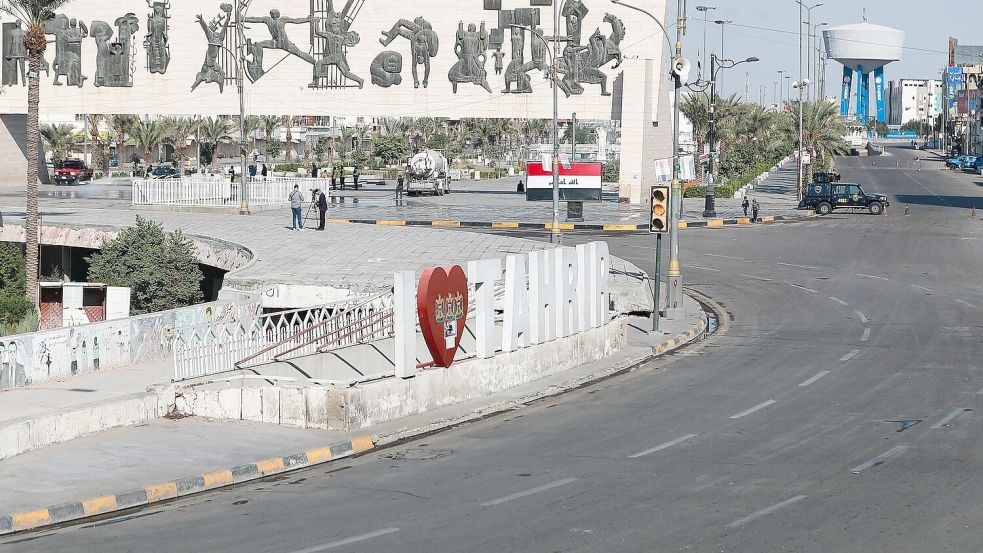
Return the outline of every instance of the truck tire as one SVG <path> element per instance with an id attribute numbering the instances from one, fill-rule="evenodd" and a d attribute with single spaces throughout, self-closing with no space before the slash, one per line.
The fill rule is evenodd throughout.
<path id="1" fill-rule="evenodd" d="M 868 207 L 869 212 L 873 215 L 880 215 L 883 211 L 883 205 L 879 202 L 874 201 Z"/>
<path id="2" fill-rule="evenodd" d="M 832 211 L 832 205 L 827 202 L 820 202 L 816 207 L 816 215 L 829 215 Z"/>

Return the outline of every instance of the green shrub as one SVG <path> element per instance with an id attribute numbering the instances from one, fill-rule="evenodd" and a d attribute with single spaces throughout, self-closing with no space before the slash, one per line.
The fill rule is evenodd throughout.
<path id="1" fill-rule="evenodd" d="M 618 182 L 620 178 L 620 160 L 611 160 L 603 164 L 602 171 L 602 182 Z"/>
<path id="2" fill-rule="evenodd" d="M 194 253 L 194 247 L 191 241 L 183 237 L 181 232 L 166 233 L 160 224 L 138 216 L 136 226 L 122 230 L 116 238 L 105 243 L 101 250 L 86 258 L 89 265 L 88 277 L 90 281 L 101 282 L 111 286 L 126 286 L 131 288 L 131 314 L 138 314 L 161 311 L 200 303 L 203 297 L 200 286 L 203 276 Z"/>

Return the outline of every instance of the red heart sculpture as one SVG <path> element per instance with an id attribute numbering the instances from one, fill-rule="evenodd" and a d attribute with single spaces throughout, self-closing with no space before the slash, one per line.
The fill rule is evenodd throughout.
<path id="1" fill-rule="evenodd" d="M 468 310 L 468 286 L 466 274 L 459 265 L 432 267 L 424 269 L 419 285 L 417 295 L 418 319 L 425 340 L 436 366 L 449 367 L 452 363 L 463 334 Z"/>

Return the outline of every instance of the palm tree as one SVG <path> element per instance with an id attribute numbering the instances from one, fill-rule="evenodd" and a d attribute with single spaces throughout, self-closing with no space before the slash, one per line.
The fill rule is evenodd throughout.
<path id="1" fill-rule="evenodd" d="M 261 128 L 261 120 L 259 116 L 251 115 L 247 115 L 244 120 L 243 126 L 245 138 L 252 137 L 252 149 L 256 150 L 256 139 L 255 132 Z"/>
<path id="2" fill-rule="evenodd" d="M 193 117 L 168 117 L 165 124 L 168 130 L 166 140 L 171 143 L 175 153 L 179 159 L 179 170 L 181 175 L 184 175 L 188 156 L 187 152 L 189 140 L 193 140 L 197 134 L 200 123 L 200 119 Z"/>
<path id="3" fill-rule="evenodd" d="M 39 188 L 38 175 L 39 155 L 38 151 L 39 133 L 39 82 L 43 61 L 43 55 L 47 42 L 44 30 L 44 23 L 55 16 L 55 12 L 69 1 L 67 0 L 0 0 L 0 11 L 26 22 L 28 27 L 25 36 L 25 46 L 28 52 L 28 113 L 26 125 L 27 161 L 26 235 L 25 248 L 26 262 L 25 296 L 36 303 L 38 291 L 38 267 L 39 257 L 38 234 L 38 216 L 39 212 L 38 195 Z"/>
<path id="4" fill-rule="evenodd" d="M 810 174 L 803 182 L 811 182 L 813 172 L 817 169 L 825 169 L 834 155 L 848 153 L 850 148 L 844 139 L 848 131 L 838 111 L 838 107 L 829 102 L 818 100 L 803 103 L 802 135 L 803 147 L 812 149 L 815 160 L 810 166 Z M 798 137 L 798 104 L 796 100 L 790 104 L 791 108 L 780 121 L 779 129 L 785 136 L 788 143 L 796 144 Z"/>
<path id="5" fill-rule="evenodd" d="M 111 134 L 115 136 L 115 140 L 117 145 L 117 156 L 119 160 L 120 166 L 125 162 L 127 137 L 133 127 L 138 123 L 139 119 L 133 115 L 124 115 L 116 114 L 109 117 L 109 125 L 111 129 Z"/>
<path id="6" fill-rule="evenodd" d="M 289 163 L 294 152 L 292 128 L 298 121 L 298 117 L 286 115 L 282 117 L 281 124 L 285 127 L 286 131 L 285 141 L 286 161 Z"/>
<path id="7" fill-rule="evenodd" d="M 156 119 L 143 119 L 133 126 L 131 133 L 137 145 L 144 153 L 143 159 L 145 163 L 152 164 L 152 153 L 160 144 L 164 142 L 168 135 L 168 128 L 162 120 Z"/>
<path id="8" fill-rule="evenodd" d="M 90 114 L 85 116 L 85 120 L 90 134 L 89 138 L 90 142 L 89 148 L 93 159 L 95 159 L 97 150 L 102 160 L 102 170 L 104 176 L 108 174 L 108 160 L 104 154 L 104 148 L 100 147 L 101 143 L 99 130 L 99 126 L 105 117 L 98 114 Z"/>
<path id="9" fill-rule="evenodd" d="M 211 169 L 212 173 L 215 173 L 217 169 L 217 153 L 218 145 L 223 141 L 228 140 L 232 125 L 232 120 L 220 117 L 215 118 L 209 117 L 201 121 L 200 131 L 202 140 L 212 146 Z"/>
<path id="10" fill-rule="evenodd" d="M 43 124 L 40 128 L 40 133 L 48 147 L 52 153 L 52 161 L 57 164 L 64 160 L 69 153 L 72 146 L 74 146 L 76 130 L 74 126 L 70 124 Z"/>

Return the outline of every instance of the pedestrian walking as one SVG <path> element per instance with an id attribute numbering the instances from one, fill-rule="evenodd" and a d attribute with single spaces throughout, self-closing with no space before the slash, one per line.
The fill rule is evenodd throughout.
<path id="1" fill-rule="evenodd" d="M 519 179 L 516 186 L 516 193 L 520 193 L 524 192 L 524 185 L 523 180 Z"/>
<path id="2" fill-rule="evenodd" d="M 311 172 L 312 178 L 317 178 L 318 176 L 318 167 L 316 163 L 312 163 L 312 167 Z"/>
<path id="3" fill-rule="evenodd" d="M 354 189 L 358 190 L 358 183 L 360 175 L 360 171 L 358 167 L 355 167 L 353 174 L 353 181 Z"/>
<path id="4" fill-rule="evenodd" d="M 230 166 L 229 169 L 230 178 L 230 182 L 233 183 L 235 182 L 235 175 L 234 166 Z"/>
<path id="5" fill-rule="evenodd" d="M 745 196 L 741 204 L 743 210 L 744 218 L 748 217 L 748 211 L 750 204 L 749 200 L 747 196 Z"/>
<path id="6" fill-rule="evenodd" d="M 331 169 L 331 189 L 337 189 L 337 168 L 336 167 Z"/>
<path id="7" fill-rule="evenodd" d="M 257 173 L 257 169 L 256 164 L 250 164 L 249 169 L 249 174 L 250 178 L 254 179 L 256 177 Z"/>
<path id="8" fill-rule="evenodd" d="M 304 198 L 302 194 L 299 190 L 299 186 L 295 185 L 289 196 L 290 205 L 292 213 L 292 225 L 291 230 L 303 231 L 303 215 L 302 210 L 304 202 Z"/>
<path id="9" fill-rule="evenodd" d="M 396 201 L 398 202 L 402 200 L 404 187 L 404 176 L 400 174 L 397 178 L 395 197 Z"/>
<path id="10" fill-rule="evenodd" d="M 268 176 L 268 169 L 266 164 L 264 163 L 262 166 L 261 172 L 261 176 L 265 178 L 266 177 Z"/>
<path id="11" fill-rule="evenodd" d="M 756 199 L 755 199 L 751 201 L 752 221 L 756 222 L 758 219 L 759 205 Z"/>
<path id="12" fill-rule="evenodd" d="M 314 192 L 317 202 L 319 214 L 319 225 L 317 230 L 321 231 L 325 230 L 326 214 L 328 207 L 327 197 L 323 191 L 316 189 Z"/>
<path id="13" fill-rule="evenodd" d="M 346 177 L 343 170 L 341 175 L 340 178 L 340 186 L 343 191 L 345 188 L 345 183 Z"/>

